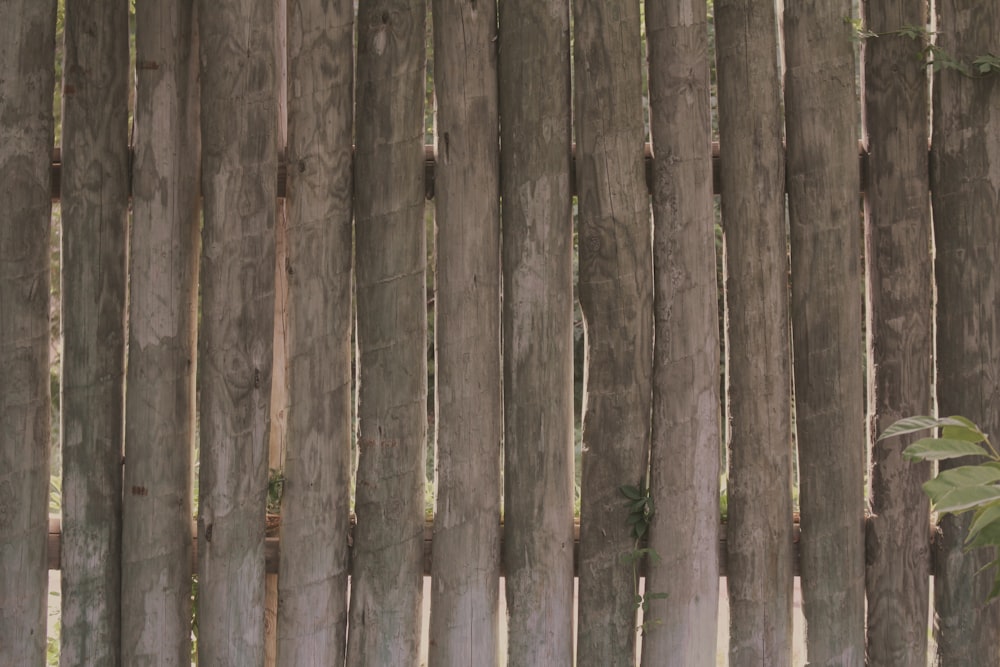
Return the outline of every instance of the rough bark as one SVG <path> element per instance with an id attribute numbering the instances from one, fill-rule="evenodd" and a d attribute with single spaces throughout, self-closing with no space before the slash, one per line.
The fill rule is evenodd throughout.
<path id="1" fill-rule="evenodd" d="M 573 550 L 572 244 L 570 182 L 570 90 L 569 13 L 567 0 L 506 0 L 500 5 L 499 64 L 501 130 L 502 258 L 503 288 L 502 325 L 503 346 L 505 475 L 504 484 L 506 595 L 508 610 L 508 665 L 568 665 L 572 662 Z"/>
<path id="2" fill-rule="evenodd" d="M 920 45 L 905 37 L 885 34 L 864 43 L 864 111 L 869 155 L 865 230 L 869 436 L 872 440 L 871 513 L 866 539 L 866 567 L 868 657 L 870 666 L 926 665 L 929 576 L 928 502 L 920 484 L 928 478 L 929 466 L 905 462 L 900 455 L 910 439 L 892 439 L 875 443 L 874 437 L 901 417 L 931 413 L 932 352 L 930 230 L 927 144 L 928 130 L 928 84 L 925 66 L 915 54 Z M 886 0 L 865 3 L 866 28 L 881 34 L 909 25 L 926 24 L 926 0 Z"/>
<path id="3" fill-rule="evenodd" d="M 1000 382 L 996 370 L 1000 365 L 1000 317 L 1000 286 L 994 269 L 1000 262 L 1000 230 L 997 226 L 997 212 L 1000 208 L 1000 77 L 969 78 L 954 71 L 938 71 L 934 84 L 932 195 L 936 255 L 937 309 L 938 408 L 941 415 L 964 414 L 988 433 L 1000 432 Z M 941 519 L 942 534 L 935 551 L 935 597 L 937 657 L 941 665 L 967 666 L 1000 664 L 1000 643 L 995 632 L 1000 622 L 1000 602 L 983 603 L 993 584 L 995 569 L 981 571 L 995 556 L 994 549 L 979 549 L 964 554 L 963 545 L 972 516 L 968 514 Z M 975 7 L 955 0 L 939 0 L 938 45 L 956 59 L 969 63 L 978 56 L 996 51 L 1000 24 L 1000 8 L 993 4 Z M 970 464 L 976 460 L 942 461 L 941 469 Z"/>
<path id="4" fill-rule="evenodd" d="M 719 332 L 712 182 L 710 78 L 705 4 L 700 0 L 646 0 L 646 20 L 649 54 L 649 83 L 653 165 L 652 193 L 654 224 L 654 335 L 651 471 L 651 495 L 659 512 L 653 515 L 648 544 L 661 558 L 648 564 L 646 591 L 666 594 L 667 598 L 650 600 L 645 617 L 650 624 L 642 640 L 642 664 L 650 666 L 674 663 L 696 667 L 716 664 L 719 585 L 718 550 L 719 493 Z M 684 517 L 684 524 L 678 524 L 675 517 Z"/>
<path id="5" fill-rule="evenodd" d="M 784 18 L 786 69 L 787 184 L 790 221 L 792 318 L 801 518 L 801 578 L 808 664 L 818 666 L 863 666 L 865 658 L 864 523 L 865 446 L 862 347 L 862 290 L 857 157 L 858 113 L 854 83 L 855 65 L 851 26 L 842 18 L 851 14 L 851 0 L 821 3 L 786 0 Z"/>
<path id="6" fill-rule="evenodd" d="M 136 100 L 134 132 L 133 213 L 130 248 L 129 348 L 126 407 L 122 561 L 122 661 L 129 665 L 182 665 L 190 663 L 191 607 L 191 499 L 195 418 L 195 373 L 199 226 L 200 222 L 197 179 L 199 155 L 196 22 L 192 0 L 164 0 L 136 5 Z"/>
<path id="7" fill-rule="evenodd" d="M 429 663 L 435 665 L 498 665 L 498 642 L 500 467 L 502 428 L 500 340 L 500 265 L 498 112 L 496 55 L 497 9 L 494 0 L 472 3 L 455 0 L 437 0 L 433 6 L 435 86 L 437 105 L 436 233 L 435 366 L 437 445 L 437 507 L 434 524 Z"/>
<path id="8" fill-rule="evenodd" d="M 421 619 L 427 392 L 426 330 L 426 246 L 424 212 L 423 119 L 426 8 L 424 0 L 372 0 L 359 6 L 355 211 L 356 229 L 359 454 L 356 490 L 357 527 L 354 538 L 347 665 L 416 665 L 418 661 Z"/>
<path id="9" fill-rule="evenodd" d="M 639 0 L 608 4 L 602 0 L 584 0 L 574 3 L 574 43 L 576 142 L 576 180 L 579 202 L 579 292 L 586 328 L 586 366 L 583 406 L 583 437 L 577 665 L 634 665 L 637 575 L 627 556 L 636 547 L 631 525 L 626 522 L 628 511 L 618 487 L 624 484 L 639 485 L 646 477 L 649 456 L 652 355 L 652 270 L 650 220 L 643 159 L 642 58 L 640 36 Z"/>
<path id="10" fill-rule="evenodd" d="M 44 662 L 48 578 L 46 564 L 49 471 L 50 382 L 49 371 L 49 235 L 51 212 L 49 176 L 53 129 L 52 102 L 54 79 L 52 56 L 55 46 L 56 1 L 22 0 L 0 4 L 0 176 L 0 291 L 0 368 L 5 379 L 0 396 L 0 664 L 38 665 Z"/>
<path id="11" fill-rule="evenodd" d="M 210 0 L 198 5 L 202 55 L 201 62 L 204 220 L 202 266 L 202 308 L 199 369 L 200 393 L 200 496 L 198 526 L 199 628 L 199 660 L 201 664 L 263 665 L 264 658 L 264 514 L 266 498 L 274 311 L 274 245 L 277 155 L 273 0 Z"/>
<path id="12" fill-rule="evenodd" d="M 791 660 L 792 616 L 792 541 L 790 388 L 784 162 L 782 143 L 781 76 L 779 71 L 776 15 L 773 0 L 718 0 L 715 5 L 719 94 L 723 228 L 725 233 L 728 340 L 727 376 L 729 439 L 728 586 L 731 613 L 730 632 L 730 663 L 734 665 L 789 665 Z"/>
<path id="13" fill-rule="evenodd" d="M 351 412 L 351 296 L 352 186 L 351 155 L 353 111 L 353 4 L 348 0 L 328 4 L 313 0 L 290 0 L 288 27 L 288 117 L 287 258 L 283 268 L 288 286 L 287 333 L 287 447 L 281 529 L 281 572 L 279 582 L 278 665 L 343 664 L 346 648 Z"/>
<path id="14" fill-rule="evenodd" d="M 63 339 L 62 417 L 63 476 L 61 661 L 65 664 L 120 664 L 120 624 L 122 443 L 128 178 L 128 9 L 125 0 L 71 0 L 66 5 L 62 127 L 62 311 Z"/>

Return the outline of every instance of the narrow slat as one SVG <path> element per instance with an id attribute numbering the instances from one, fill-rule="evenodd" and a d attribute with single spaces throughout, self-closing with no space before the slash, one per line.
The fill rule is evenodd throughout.
<path id="1" fill-rule="evenodd" d="M 937 396 L 940 415 L 964 414 L 991 435 L 1000 432 L 1000 406 L 997 402 L 1000 361 L 1000 285 L 995 270 L 1000 261 L 1000 231 L 998 227 L 1000 155 L 1000 82 L 995 74 L 978 80 L 950 70 L 939 70 L 934 81 L 932 192 L 937 288 Z M 935 633 L 939 665 L 970 666 L 1000 664 L 1000 642 L 996 641 L 1000 620 L 1000 603 L 983 604 L 993 584 L 995 569 L 982 570 L 995 556 L 992 549 L 964 553 L 963 546 L 972 515 L 948 516 L 941 520 L 942 535 L 933 554 L 938 566 L 934 583 Z M 953 0 L 938 0 L 938 47 L 968 65 L 978 56 L 997 51 L 997 37 L 1000 33 L 1000 7 L 994 2 L 979 6 Z M 941 470 L 978 462 L 974 460 L 941 461 Z"/>
<path id="2" fill-rule="evenodd" d="M 586 385 L 584 389 L 577 665 L 596 666 L 633 664 L 635 653 L 638 575 L 628 557 L 636 546 L 619 486 L 644 483 L 649 460 L 650 410 L 652 395 L 652 270 L 649 202 L 644 180 L 643 149 L 642 63 L 639 0 L 608 3 L 604 0 L 580 0 L 573 3 L 575 93 L 576 179 L 579 196 L 579 293 L 586 329 Z"/>
<path id="3" fill-rule="evenodd" d="M 120 665 L 120 594 L 123 382 L 124 378 L 127 202 L 128 192 L 128 8 L 125 0 L 70 0 L 66 4 L 63 97 L 62 244 L 63 364 L 62 395 L 63 501 L 61 663 Z"/>
<path id="4" fill-rule="evenodd" d="M 350 0 L 330 3 L 313 0 L 288 1 L 288 159 L 292 163 L 286 205 L 288 221 L 285 272 L 288 288 L 286 346 L 288 414 L 281 529 L 281 575 L 279 581 L 278 664 L 290 667 L 312 664 L 342 664 L 346 649 L 351 413 L 351 285 L 352 175 L 350 162 L 353 114 L 353 6 Z"/>
<path id="5" fill-rule="evenodd" d="M 929 475 L 929 466 L 903 461 L 901 454 L 906 438 L 875 442 L 874 437 L 900 417 L 931 413 L 932 356 L 930 221 L 928 201 L 928 83 L 925 66 L 916 54 L 920 44 L 902 36 L 886 34 L 864 42 L 864 107 L 869 157 L 869 181 L 865 202 L 865 230 L 868 386 L 868 420 L 872 438 L 871 513 L 866 539 L 867 645 L 870 666 L 926 665 L 929 581 L 928 502 L 920 486 Z M 865 5 L 866 28 L 882 34 L 907 25 L 926 25 L 927 0 L 870 0 Z"/>
<path id="6" fill-rule="evenodd" d="M 642 641 L 642 664 L 650 667 L 667 664 L 703 666 L 716 665 L 719 587 L 718 537 L 720 452 L 719 327 L 713 203 L 710 86 L 706 6 L 701 0 L 647 0 L 645 17 L 649 52 L 650 125 L 654 150 L 652 187 L 654 226 L 655 320 L 651 468 L 651 495 L 656 505 L 648 543 L 661 559 L 650 563 L 646 591 L 666 594 L 666 598 L 650 600 L 645 616 L 650 623 Z"/>
<path id="7" fill-rule="evenodd" d="M 192 0 L 163 0 L 136 5 L 136 94 L 133 184 L 133 219 L 130 245 L 129 352 L 127 375 L 122 560 L 122 661 L 129 666 L 168 660 L 180 665 L 190 660 L 191 612 L 191 499 L 195 421 L 195 372 L 199 230 L 198 171 L 198 53 Z"/>
<path id="8" fill-rule="evenodd" d="M 720 141 L 726 156 L 722 166 L 722 207 L 726 260 L 728 438 L 729 442 L 728 521 L 730 629 L 730 664 L 784 666 L 791 663 L 792 623 L 792 590 L 790 386 L 784 168 L 782 149 L 781 76 L 778 66 L 777 19 L 773 0 L 718 0 L 715 6 L 717 46 Z"/>
<path id="9" fill-rule="evenodd" d="M 856 154 L 859 112 L 856 101 L 854 44 L 851 24 L 843 20 L 851 11 L 851 0 L 817 3 L 789 0 L 785 4 L 784 21 L 786 76 L 787 185 L 790 225 L 792 320 L 802 539 L 802 592 L 808 664 L 863 667 L 865 659 L 864 520 L 865 450 L 862 337 L 862 303 L 860 203 L 857 194 Z"/>
<path id="10" fill-rule="evenodd" d="M 572 624 L 573 588 L 573 482 L 572 251 L 570 181 L 570 68 L 568 0 L 502 0 L 499 19 L 499 101 L 501 120 L 501 152 L 504 391 L 504 485 L 506 588 L 508 615 L 508 665 L 570 665 L 573 658 Z"/>
<path id="11" fill-rule="evenodd" d="M 199 343 L 200 427 L 200 459 L 198 537 L 199 626 L 198 647 L 200 664 L 262 665 L 264 661 L 264 512 L 267 476 L 274 306 L 275 173 L 277 168 L 276 101 L 273 0 L 209 0 L 198 5 L 202 57 L 201 80 L 202 185 L 204 204 L 201 331 Z"/>
<path id="12" fill-rule="evenodd" d="M 436 205 L 435 379 L 437 414 L 437 479 L 429 663 L 435 665 L 498 665 L 501 458 L 502 418 L 500 343 L 500 262 L 498 116 L 496 42 L 497 12 L 495 0 L 438 0 L 433 4 L 437 150 Z"/>
<path id="13" fill-rule="evenodd" d="M 358 5 L 357 146 L 355 165 L 355 190 L 358 371 L 358 466 L 356 488 L 357 529 L 355 534 L 349 618 L 348 665 L 414 665 L 418 662 L 421 625 L 422 579 L 421 557 L 424 514 L 427 391 L 426 314 L 423 131 L 426 8 L 424 0 L 369 0 Z"/>
<path id="14" fill-rule="evenodd" d="M 0 394 L 0 644 L 0 665 L 39 665 L 44 663 L 48 579 L 45 564 L 49 488 L 50 410 L 49 339 L 50 238 L 49 159 L 53 138 L 52 95 L 54 88 L 53 56 L 55 47 L 56 1 L 17 0 L 0 4 L 0 141 L 0 250 L 0 365 L 6 378 Z"/>

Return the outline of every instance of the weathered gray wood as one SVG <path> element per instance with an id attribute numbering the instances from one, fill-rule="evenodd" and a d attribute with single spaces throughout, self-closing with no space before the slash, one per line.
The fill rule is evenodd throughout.
<path id="1" fill-rule="evenodd" d="M 191 608 L 191 499 L 195 412 L 195 373 L 199 229 L 198 172 L 198 51 L 192 0 L 161 0 L 136 4 L 136 105 L 134 117 L 133 219 L 130 246 L 129 350 L 125 418 L 125 456 L 122 541 L 122 661 L 128 665 L 181 665 L 190 662 Z"/>
<path id="2" fill-rule="evenodd" d="M 645 617 L 650 624 L 642 640 L 642 664 L 650 667 L 667 664 L 706 666 L 716 664 L 719 585 L 718 543 L 719 499 L 719 332 L 712 182 L 711 110 L 706 6 L 702 0 L 647 0 L 645 17 L 649 54 L 650 122 L 653 146 L 654 286 L 655 343 L 653 365 L 651 492 L 655 509 L 648 544 L 661 558 L 648 563 L 646 591 L 667 594 L 667 598 L 650 600 Z"/>
<path id="3" fill-rule="evenodd" d="M 866 539 L 867 640 L 870 666 L 926 665 L 929 574 L 928 502 L 920 486 L 929 475 L 929 467 L 904 461 L 900 455 L 907 442 L 906 438 L 875 442 L 873 438 L 900 417 L 930 413 L 932 360 L 930 232 L 927 148 L 928 124 L 928 84 L 925 67 L 916 54 L 919 45 L 908 38 L 886 34 L 864 42 L 864 108 L 869 155 L 865 230 L 868 385 L 868 419 L 872 437 L 871 514 Z M 927 14 L 926 0 L 882 0 L 865 3 L 866 26 L 880 34 L 908 25 L 925 25 Z"/>
<path id="4" fill-rule="evenodd" d="M 498 665 L 500 521 L 502 414 L 500 343 L 500 264 L 498 116 L 496 45 L 497 11 L 495 0 L 437 0 L 434 4 L 434 78 L 437 107 L 436 229 L 435 364 L 437 447 L 437 483 L 433 549 L 429 665 Z"/>
<path id="5" fill-rule="evenodd" d="M 820 3 L 786 0 L 784 14 L 786 77 L 787 186 L 790 223 L 792 320 L 801 518 L 801 581 L 808 664 L 818 666 L 863 666 L 865 660 L 864 523 L 865 449 L 862 338 L 862 298 L 860 213 L 857 164 L 858 110 L 856 101 L 854 44 L 851 25 L 843 19 L 851 14 L 851 0 Z"/>
<path id="6" fill-rule="evenodd" d="M 423 140 L 426 6 L 424 0 L 371 0 L 358 5 L 357 122 L 355 188 L 358 372 L 359 452 L 355 504 L 358 523 L 354 540 L 347 665 L 417 665 L 421 622 L 427 390 L 424 189 Z"/>
<path id="7" fill-rule="evenodd" d="M 644 176 L 642 82 L 639 0 L 608 3 L 601 0 L 582 0 L 573 3 L 575 92 L 576 182 L 579 195 L 579 294 L 586 327 L 586 367 L 583 406 L 583 435 L 577 664 L 600 666 L 634 664 L 636 632 L 636 601 L 638 576 L 627 556 L 636 546 L 619 487 L 624 484 L 638 485 L 645 480 L 649 457 L 652 356 L 652 270 L 649 204 Z"/>
<path id="8" fill-rule="evenodd" d="M 120 594 L 123 382 L 124 378 L 127 207 L 128 188 L 128 9 L 126 0 L 70 0 L 66 4 L 62 127 L 62 315 L 63 339 L 62 417 L 63 495 L 61 658 L 62 665 L 95 664 L 114 666 L 120 663 Z"/>
<path id="9" fill-rule="evenodd" d="M 1000 230 L 996 224 L 1000 204 L 1000 81 L 996 75 L 976 80 L 952 71 L 940 70 L 934 80 L 932 192 L 937 286 L 937 396 L 940 415 L 965 414 L 989 434 L 1000 432 L 1000 406 L 997 402 L 1000 360 L 1000 316 L 1000 284 L 995 273 L 1000 259 Z M 992 549 L 963 553 L 963 546 L 972 515 L 950 516 L 941 519 L 942 535 L 933 554 L 937 565 L 933 588 L 939 664 L 962 667 L 1000 664 L 1000 643 L 996 638 L 1000 623 L 1000 603 L 982 604 L 992 587 L 995 570 L 979 571 L 995 557 Z M 938 0 L 938 46 L 965 64 L 984 54 L 997 52 L 997 37 L 1000 33 L 1000 7 L 993 3 L 978 6 L 953 0 Z M 975 459 L 941 462 L 941 469 L 974 463 Z"/>
<path id="10" fill-rule="evenodd" d="M 351 413 L 351 296 L 352 186 L 351 155 L 353 111 L 353 5 L 350 0 L 328 3 L 311 0 L 290 0 L 288 7 L 288 158 L 290 165 L 286 203 L 288 220 L 285 272 L 288 287 L 287 330 L 287 447 L 281 529 L 281 571 L 279 580 L 278 665 L 342 664 L 346 649 Z"/>
<path id="11" fill-rule="evenodd" d="M 572 662 L 573 546 L 572 248 L 570 182 L 570 93 L 569 10 L 567 0 L 505 0 L 500 4 L 499 65 L 501 132 L 502 254 L 503 294 L 502 318 L 504 397 L 504 492 L 508 665 L 568 665 Z"/>
<path id="12" fill-rule="evenodd" d="M 730 609 L 730 665 L 789 665 L 791 660 L 792 614 L 792 547 L 790 389 L 787 276 L 781 98 L 776 14 L 773 0 L 717 0 L 715 7 L 717 46 L 720 143 L 724 152 L 721 173 L 723 190 L 722 207 L 726 257 L 726 294 L 728 329 L 727 389 L 729 457 L 728 508 L 728 585 Z"/>
<path id="13" fill-rule="evenodd" d="M 200 491 L 198 524 L 199 630 L 199 663 L 259 666 L 264 660 L 264 517 L 267 476 L 274 306 L 274 247 L 277 151 L 275 138 L 277 120 L 273 15 L 273 0 L 209 0 L 198 5 L 201 61 L 202 186 L 205 212 L 202 263 L 202 309 L 199 358 L 200 408 Z"/>
<path id="14" fill-rule="evenodd" d="M 51 212 L 49 180 L 53 128 L 52 107 L 54 72 L 52 59 L 55 47 L 56 1 L 17 0 L 0 4 L 0 156 L 0 264 L 0 368 L 5 379 L 0 394 L 0 665 L 41 665 L 44 661 L 48 578 L 46 564 L 49 473 L 50 380 L 49 375 L 49 235 Z"/>

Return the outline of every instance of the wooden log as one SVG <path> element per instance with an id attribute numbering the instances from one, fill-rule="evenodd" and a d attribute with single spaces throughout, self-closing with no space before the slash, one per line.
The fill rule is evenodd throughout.
<path id="1" fill-rule="evenodd" d="M 672 663 L 702 667 L 716 664 L 719 585 L 718 535 L 720 458 L 719 327 L 713 204 L 710 81 L 708 54 L 707 14 L 700 0 L 646 0 L 646 27 L 649 50 L 649 81 L 651 132 L 654 151 L 652 186 L 655 344 L 653 362 L 651 493 L 655 506 L 648 544 L 661 558 L 648 564 L 647 591 L 666 594 L 666 598 L 650 600 L 644 618 L 651 621 L 642 643 L 642 665 L 651 666 Z M 676 522 L 676 515 L 687 517 L 683 523 Z"/>
<path id="2" fill-rule="evenodd" d="M 928 502 L 920 485 L 929 476 L 929 466 L 905 462 L 900 455 L 910 439 L 873 440 L 899 417 L 931 413 L 932 327 L 928 158 L 928 84 L 925 65 L 916 55 L 920 44 L 899 35 L 885 34 L 864 43 L 864 107 L 869 155 L 865 230 L 868 386 L 868 410 L 872 463 L 870 500 L 872 517 L 866 534 L 867 645 L 870 666 L 927 665 L 928 555 L 927 532 Z M 906 25 L 926 25 L 926 0 L 890 0 L 864 3 L 867 29 L 884 34 Z"/>
<path id="3" fill-rule="evenodd" d="M 863 667 L 865 658 L 864 494 L 866 454 L 863 414 L 862 296 L 860 210 L 855 171 L 859 117 L 854 83 L 855 63 L 851 24 L 842 19 L 851 13 L 851 0 L 822 3 L 787 2 L 784 14 L 786 73 L 787 186 L 790 226 L 792 324 L 802 539 L 802 594 L 808 664 Z"/>
<path id="4" fill-rule="evenodd" d="M 935 274 L 937 282 L 937 394 L 939 415 L 966 415 L 989 434 L 1000 432 L 1000 407 L 996 400 L 1000 387 L 996 372 L 1000 364 L 1000 287 L 995 268 L 1000 262 L 1000 231 L 997 227 L 1000 149 L 1000 85 L 996 75 L 974 79 L 953 70 L 941 69 L 935 75 L 934 86 L 931 185 L 936 255 Z M 995 558 L 994 549 L 979 549 L 966 553 L 963 548 L 972 515 L 945 516 L 940 523 L 942 534 L 933 555 L 937 563 L 934 585 L 935 631 L 938 664 L 964 666 L 1000 664 L 1000 643 L 995 632 L 1000 623 L 1000 602 L 983 605 L 995 578 L 995 569 L 982 570 Z M 997 50 L 997 36 L 1000 32 L 1000 8 L 994 3 L 973 8 L 969 3 L 944 0 L 938 3 L 938 46 L 952 57 L 970 65 L 974 58 Z M 940 462 L 940 470 L 979 462 L 971 458 Z"/>
<path id="5" fill-rule="evenodd" d="M 51 58 L 55 48 L 56 1 L 19 0 L 0 4 L 0 152 L 0 260 L 0 366 L 5 378 L 0 397 L 0 665 L 38 665 L 44 662 L 48 578 L 44 562 L 46 550 L 45 529 L 48 514 L 50 427 L 49 325 L 51 201 L 49 197 L 49 158 L 53 136 L 52 94 L 55 81 Z"/>
<path id="6" fill-rule="evenodd" d="M 127 201 L 129 176 L 128 115 L 128 7 L 124 0 L 71 0 L 66 4 L 62 129 L 62 292 L 63 364 L 62 395 L 63 501 L 61 659 L 64 664 L 120 665 L 120 630 L 122 435 L 125 327 Z"/>
<path id="7" fill-rule="evenodd" d="M 504 0 L 499 7 L 499 102 L 501 122 L 502 263 L 503 279 L 502 333 L 504 349 L 504 510 L 507 529 L 504 556 L 507 568 L 506 595 L 508 610 L 508 665 L 569 665 L 573 660 L 572 615 L 574 585 L 572 567 L 573 476 L 572 251 L 570 180 L 570 93 L 569 6 L 568 0 Z"/>
<path id="8" fill-rule="evenodd" d="M 191 498 L 195 425 L 195 372 L 199 235 L 200 217 L 197 179 L 199 156 L 198 113 L 198 51 L 192 0 L 161 0 L 136 5 L 136 105 L 134 117 L 133 219 L 130 244 L 129 350 L 125 420 L 125 452 L 122 559 L 122 661 L 127 665 L 153 664 L 161 660 L 181 664 L 191 661 Z"/>
<path id="9" fill-rule="evenodd" d="M 201 128 L 203 141 L 202 180 L 204 215 L 202 267 L 202 309 L 199 362 L 201 449 L 198 536 L 199 627 L 198 648 L 200 664 L 263 665 L 264 657 L 264 512 L 266 497 L 274 317 L 276 125 L 277 114 L 272 0 L 214 0 L 198 5 L 202 54 Z"/>
<path id="10" fill-rule="evenodd" d="M 279 580 L 278 665 L 292 666 L 342 662 L 346 651 L 351 419 L 351 295 L 352 189 L 351 152 L 353 113 L 353 6 L 351 2 L 324 3 L 311 0 L 290 0 L 288 7 L 288 160 L 293 166 L 289 173 L 286 207 L 288 217 L 287 259 L 283 267 L 288 291 L 287 326 L 287 451 L 284 470 L 285 481 L 281 515 L 281 576 Z"/>
<path id="11" fill-rule="evenodd" d="M 347 662 L 350 667 L 379 664 L 416 665 L 419 658 L 422 591 L 421 553 L 424 512 L 427 389 L 426 246 L 424 215 L 423 102 L 425 91 L 425 44 L 426 8 L 424 0 L 371 0 L 358 6 L 357 141 L 355 180 L 359 448 L 356 493 L 358 525 L 354 542 Z"/>
<path id="12" fill-rule="evenodd" d="M 437 104 L 436 234 L 435 363 L 437 467 L 432 599 L 430 622 L 429 664 L 438 665 L 498 665 L 501 459 L 502 417 L 500 342 L 500 282 L 499 163 L 496 35 L 497 11 L 495 0 L 472 3 L 456 0 L 436 0 L 432 9 L 434 24 L 434 79 Z"/>
<path id="13" fill-rule="evenodd" d="M 720 0 L 715 4 L 716 16 L 720 140 L 725 152 L 721 175 L 724 193 L 722 204 L 726 265 L 725 281 L 728 328 L 727 390 L 729 457 L 728 587 L 730 606 L 730 664 L 783 666 L 791 663 L 792 629 L 791 450 L 787 264 L 785 224 L 784 167 L 782 152 L 781 74 L 778 67 L 777 19 L 773 0 Z"/>
<path id="14" fill-rule="evenodd" d="M 574 1 L 574 42 L 576 161 L 576 180 L 579 193 L 579 294 L 586 330 L 586 363 L 583 408 L 583 435 L 577 664 L 599 666 L 634 663 L 635 657 L 638 575 L 628 556 L 636 548 L 633 527 L 627 523 L 628 509 L 618 487 L 644 484 L 648 470 L 652 389 L 652 271 L 649 202 L 644 180 L 643 147 L 642 63 L 639 0 L 608 3 L 601 0 Z"/>

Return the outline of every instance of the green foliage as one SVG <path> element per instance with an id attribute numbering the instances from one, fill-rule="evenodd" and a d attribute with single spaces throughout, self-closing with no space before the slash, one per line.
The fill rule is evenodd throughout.
<path id="1" fill-rule="evenodd" d="M 269 472 L 267 499 L 267 513 L 272 514 L 279 514 L 285 479 L 282 470 L 272 468 Z"/>
<path id="2" fill-rule="evenodd" d="M 640 542 L 647 532 L 654 512 L 654 507 L 648 486 L 644 479 L 638 486 L 624 485 L 619 487 L 620 493 L 625 497 L 629 511 L 626 521 L 631 528 L 635 542 L 632 550 L 622 555 L 622 562 L 632 566 L 633 571 L 634 597 L 636 611 L 641 610 L 644 614 L 644 622 L 635 629 L 644 635 L 651 625 L 657 624 L 656 620 L 648 620 L 645 616 L 651 600 L 667 598 L 667 594 L 663 593 L 639 592 L 639 568 L 644 558 L 653 563 L 660 562 L 660 557 L 656 550 L 648 547 L 640 547 Z"/>
<path id="3" fill-rule="evenodd" d="M 904 450 L 903 457 L 910 461 L 935 461 L 978 456 L 980 462 L 942 471 L 922 486 L 930 499 L 934 510 L 942 514 L 960 514 L 971 510 L 974 514 L 965 542 L 966 551 L 981 547 L 1000 547 L 1000 454 L 980 428 L 967 418 L 959 416 L 940 418 L 916 416 L 896 421 L 880 435 L 879 440 L 939 428 L 941 437 L 928 437 L 919 439 Z M 996 557 L 986 566 L 996 568 L 993 586 L 986 601 L 1000 596 L 1000 557 Z"/>
<path id="4" fill-rule="evenodd" d="M 990 53 L 976 57 L 969 63 L 962 60 L 935 44 L 933 40 L 935 34 L 923 26 L 905 25 L 895 30 L 879 33 L 869 30 L 860 18 L 844 17 L 844 21 L 852 27 L 853 39 L 860 41 L 887 36 L 905 37 L 918 43 L 917 58 L 932 67 L 933 71 L 951 70 L 969 78 L 981 78 L 994 74 L 1000 73 L 1000 58 Z"/>

